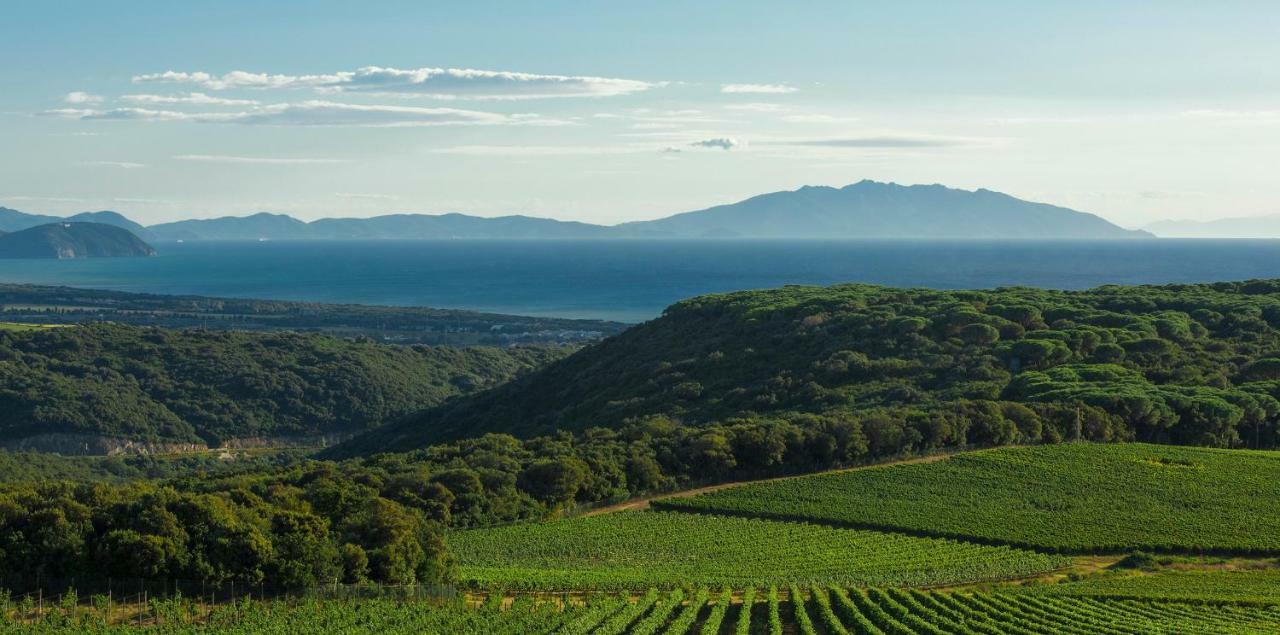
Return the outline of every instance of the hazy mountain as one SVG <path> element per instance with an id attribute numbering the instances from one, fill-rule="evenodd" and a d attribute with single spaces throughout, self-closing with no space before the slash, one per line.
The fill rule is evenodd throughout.
<path id="1" fill-rule="evenodd" d="M 144 239 L 154 239 L 149 230 L 141 224 L 137 223 L 114 211 L 83 212 L 71 216 L 63 217 L 27 213 L 0 206 L 0 230 L 11 232 L 52 223 L 65 222 L 84 222 L 110 225 L 126 229 Z"/>
<path id="2" fill-rule="evenodd" d="M 0 231 L 11 232 L 29 228 L 39 225 L 64 220 L 61 218 L 57 217 L 24 213 L 16 210 L 5 207 L 0 207 Z"/>
<path id="3" fill-rule="evenodd" d="M 1226 218 L 1207 221 L 1175 220 L 1165 220 L 1147 225 L 1144 229 L 1160 237 L 1213 238 L 1280 238 L 1280 214 L 1262 216 Z"/>
<path id="4" fill-rule="evenodd" d="M 320 238 L 588 238 L 608 236 L 611 228 L 579 222 L 571 222 L 517 215 L 492 218 L 486 218 L 454 213 L 439 215 L 401 214 L 380 216 L 366 219 L 325 219 L 314 221 L 308 225 L 313 237 Z"/>
<path id="5" fill-rule="evenodd" d="M 235 217 L 231 216 L 212 219 L 193 219 L 153 225 L 148 228 L 159 240 L 247 240 L 270 239 L 307 239 L 307 223 L 283 214 L 273 214 L 264 212 L 245 217 Z"/>
<path id="6" fill-rule="evenodd" d="M 1097 216 L 1057 206 L 1026 201 L 989 190 L 968 191 L 936 185 L 902 185 L 865 180 L 842 188 L 805 186 L 797 190 L 764 194 L 735 203 L 648 221 L 627 223 L 617 226 L 618 233 L 640 237 L 861 238 L 947 238 L 970 239 L 988 238 L 1011 239 L 1055 238 L 1077 239 L 1150 238 L 1148 233 L 1123 229 Z"/>
<path id="7" fill-rule="evenodd" d="M 149 245 L 127 230 L 116 226 L 99 223 L 69 222 L 58 222 L 25 229 L 0 236 L 0 258 L 52 258 L 59 259 L 97 257 L 151 256 L 157 253 Z"/>
<path id="8" fill-rule="evenodd" d="M 841 188 L 814 186 L 760 195 L 735 203 L 658 219 L 605 226 L 517 215 L 489 218 L 459 214 L 397 214 L 363 218 L 330 218 L 306 222 L 282 214 L 260 213 L 249 216 L 177 221 L 143 228 L 113 212 L 84 213 L 70 219 L 98 221 L 124 227 L 152 240 L 236 240 L 490 238 L 528 239 L 547 238 L 847 238 L 1024 239 L 1047 238 L 1098 239 L 1151 237 L 1147 232 L 1123 229 L 1095 215 L 1046 204 L 1029 202 L 989 190 L 966 191 L 937 185 L 903 185 L 864 181 Z M 38 217 L 0 208 L 0 229 L 19 229 L 37 224 L 67 220 L 53 217 Z"/>

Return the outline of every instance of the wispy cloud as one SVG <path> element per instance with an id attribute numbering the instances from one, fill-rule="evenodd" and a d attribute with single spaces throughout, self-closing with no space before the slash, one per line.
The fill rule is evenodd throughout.
<path id="1" fill-rule="evenodd" d="M 173 160 L 209 163 L 236 164 L 300 165 L 339 164 L 349 162 L 349 160 L 329 158 L 283 157 L 264 157 L 221 155 L 188 154 L 172 156 Z"/>
<path id="2" fill-rule="evenodd" d="M 257 100 L 222 98 L 199 92 L 193 92 L 182 95 L 135 94 L 123 95 L 120 99 L 133 103 L 167 105 L 198 105 L 221 106 L 251 106 L 259 104 Z"/>
<path id="3" fill-rule="evenodd" d="M 208 90 L 308 88 L 324 92 L 337 92 L 410 95 L 449 99 L 530 99 L 564 97 L 604 97 L 630 94 L 651 89 L 664 83 L 604 77 L 553 75 L 487 70 L 431 68 L 405 69 L 370 66 L 355 70 L 315 75 L 287 75 L 234 71 L 221 75 L 199 72 L 170 71 L 134 76 L 134 83 L 177 83 L 198 85 Z"/>
<path id="4" fill-rule="evenodd" d="M 721 93 L 750 94 L 784 94 L 798 92 L 797 88 L 791 86 L 779 84 L 747 84 L 725 84 L 721 86 Z"/>
<path id="5" fill-rule="evenodd" d="M 721 138 L 715 138 L 696 141 L 688 144 L 693 147 L 720 149 L 726 151 L 741 146 L 740 142 L 732 138 L 723 137 Z"/>
<path id="6" fill-rule="evenodd" d="M 624 145 L 620 146 L 547 145 L 462 145 L 433 150 L 434 153 L 473 156 L 507 156 L 514 157 L 547 156 L 599 155 L 617 155 L 650 152 L 655 149 L 649 146 Z"/>
<path id="7" fill-rule="evenodd" d="M 772 103 L 754 102 L 749 103 L 735 104 L 728 104 L 722 107 L 729 110 L 752 112 L 771 113 L 783 112 L 789 109 L 781 104 Z"/>
<path id="8" fill-rule="evenodd" d="M 120 161 L 85 161 L 79 162 L 75 165 L 89 167 L 109 167 L 127 169 L 135 169 L 147 167 L 141 163 Z"/>
<path id="9" fill-rule="evenodd" d="M 237 112 L 188 112 L 133 107 L 104 110 L 84 109 L 59 109 L 44 111 L 43 115 L 87 120 L 154 121 L 175 121 L 256 125 L 295 126 L 432 126 L 455 125 L 560 125 L 568 122 L 526 114 L 508 115 L 474 110 L 387 105 L 368 105 L 313 100 L 302 102 L 274 104 Z"/>
<path id="10" fill-rule="evenodd" d="M 812 139 L 762 142 L 771 145 L 783 145 L 840 148 L 918 148 L 963 146 L 977 144 L 977 140 L 961 138 L 916 136 L 869 136 L 863 137 Z"/>
<path id="11" fill-rule="evenodd" d="M 80 91 L 69 92 L 64 98 L 63 101 L 70 104 L 93 104 L 100 103 L 105 100 L 102 96 Z"/>

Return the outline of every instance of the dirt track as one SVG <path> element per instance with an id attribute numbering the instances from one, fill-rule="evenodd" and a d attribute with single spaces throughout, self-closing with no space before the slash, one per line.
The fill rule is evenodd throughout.
<path id="1" fill-rule="evenodd" d="M 622 511 L 641 510 L 649 508 L 651 501 L 660 499 L 689 497 L 730 488 L 749 484 L 769 482 L 826 474 L 842 473 L 891 466 L 934 462 L 947 459 L 961 452 L 953 452 L 905 459 L 857 467 L 804 474 L 745 481 L 739 481 L 724 483 L 675 492 L 634 499 L 608 506 L 596 508 L 579 515 L 582 516 L 592 516 Z"/>

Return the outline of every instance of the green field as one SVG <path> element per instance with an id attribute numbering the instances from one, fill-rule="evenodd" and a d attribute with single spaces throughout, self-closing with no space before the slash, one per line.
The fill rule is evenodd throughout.
<path id="1" fill-rule="evenodd" d="M 1210 602 L 1234 602 L 1268 604 L 1280 604 L 1280 567 L 1258 570 L 1165 570 L 1152 573 L 1114 572 L 1086 577 L 1078 581 L 1043 587 L 1046 593 L 1086 596 L 1103 596 L 1151 599 L 1168 599 Z"/>
<path id="2" fill-rule="evenodd" d="M 0 331 L 10 331 L 19 332 L 45 330 L 49 329 L 66 327 L 71 325 L 43 324 L 36 324 L 9 322 L 0 322 Z"/>
<path id="3" fill-rule="evenodd" d="M 1139 549 L 1170 552 L 1215 552 L 1249 554 L 1280 554 L 1280 453 L 1145 445 L 1066 444 L 965 453 L 937 462 L 901 465 L 773 481 L 736 487 L 694 497 L 655 501 L 658 508 L 790 519 L 945 536 L 1066 552 L 1100 552 Z"/>
<path id="4" fill-rule="evenodd" d="M 707 585 L 824 584 L 918 586 L 1013 578 L 1049 571 L 1069 564 L 1066 558 L 1010 548 L 797 523 L 663 512 L 623 512 L 592 517 L 464 531 L 451 534 L 448 542 L 460 565 L 462 582 L 474 585 L 526 589 L 636 589 L 674 584 Z"/>
<path id="5" fill-rule="evenodd" d="M 523 596 L 504 604 L 495 595 L 480 606 L 469 606 L 459 600 L 439 604 L 428 601 L 403 602 L 380 600 L 302 602 L 298 604 L 253 602 L 219 608 L 209 615 L 196 615 L 180 602 L 164 602 L 151 609 L 140 628 L 127 623 L 103 625 L 99 615 L 85 610 L 75 616 L 54 610 L 41 618 L 0 626 L 0 632 L 45 633 L 111 632 L 328 634 L 358 632 L 443 635 L 552 633 L 604 635 L 798 633 L 802 635 L 867 633 L 907 635 L 972 634 L 1165 634 L 1275 633 L 1280 627 L 1280 611 L 1277 607 L 1213 606 L 1188 603 L 1099 598 L 1041 596 L 1027 593 L 954 593 L 896 589 L 794 588 L 784 595 L 773 589 L 761 593 L 752 588 L 734 598 L 729 589 L 714 593 L 703 587 L 693 591 L 678 588 L 664 593 L 653 589 L 637 597 L 598 595 L 581 602 L 565 602 L 558 598 Z"/>

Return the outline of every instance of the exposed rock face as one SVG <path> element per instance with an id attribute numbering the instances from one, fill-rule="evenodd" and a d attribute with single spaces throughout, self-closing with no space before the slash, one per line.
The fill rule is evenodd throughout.
<path id="1" fill-rule="evenodd" d="M 72 456 L 104 456 L 166 454 L 194 452 L 209 450 L 206 444 L 189 443 L 150 442 L 106 437 L 101 436 L 61 433 L 48 433 L 4 442 L 4 447 L 12 450 L 46 452 Z"/>
<path id="2" fill-rule="evenodd" d="M 202 443 L 153 442 L 84 434 L 48 433 L 34 436 L 0 442 L 3 447 L 10 450 L 52 453 L 68 456 L 113 456 L 175 454 L 203 452 L 215 449 L 304 448 L 317 448 L 330 446 L 350 438 L 350 435 L 282 436 L 284 437 L 230 439 L 218 445 L 212 446 Z"/>

